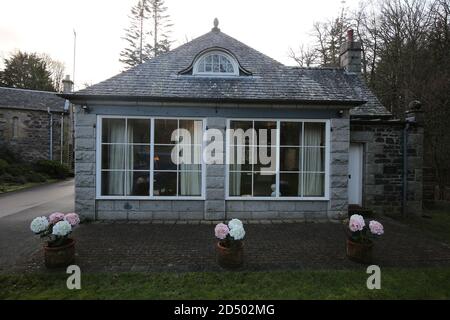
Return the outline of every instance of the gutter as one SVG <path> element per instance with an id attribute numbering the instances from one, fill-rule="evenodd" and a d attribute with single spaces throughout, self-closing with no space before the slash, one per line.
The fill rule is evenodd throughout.
<path id="1" fill-rule="evenodd" d="M 222 103 L 241 103 L 264 104 L 298 104 L 327 105 L 331 105 L 348 106 L 352 107 L 361 105 L 366 103 L 368 101 L 360 100 L 318 100 L 296 99 L 253 99 L 231 98 L 222 97 L 218 98 L 204 98 L 182 97 L 167 97 L 145 96 L 134 96 L 112 95 L 93 95 L 71 94 L 66 94 L 62 93 L 56 95 L 62 98 L 67 99 L 76 104 L 77 101 L 80 104 L 87 103 L 87 101 L 112 101 L 135 102 L 199 102 Z"/>

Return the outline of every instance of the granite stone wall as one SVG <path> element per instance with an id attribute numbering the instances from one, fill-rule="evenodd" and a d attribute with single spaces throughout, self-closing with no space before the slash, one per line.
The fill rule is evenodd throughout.
<path id="1" fill-rule="evenodd" d="M 43 159 L 49 159 L 50 145 L 50 117 L 46 111 L 24 110 L 0 108 L 0 145 L 4 145 L 21 157 L 24 161 L 33 162 Z M 61 136 L 61 114 L 53 114 L 53 160 L 60 160 Z M 17 136 L 13 134 L 13 118 L 17 118 Z M 65 126 L 69 125 L 68 117 L 65 117 Z"/>
<path id="2" fill-rule="evenodd" d="M 379 121 L 352 121 L 350 139 L 351 143 L 362 143 L 364 147 L 363 188 L 363 206 L 376 212 L 391 215 L 398 215 L 402 214 L 403 194 L 403 133 L 404 123 L 400 121 L 383 122 Z M 420 213 L 422 209 L 423 147 L 423 127 L 416 125 L 410 125 L 407 134 L 407 165 L 408 169 L 407 180 L 407 213 Z"/>

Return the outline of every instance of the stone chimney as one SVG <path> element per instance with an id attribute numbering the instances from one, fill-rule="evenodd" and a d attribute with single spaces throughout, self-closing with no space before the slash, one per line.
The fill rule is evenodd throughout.
<path id="1" fill-rule="evenodd" d="M 351 29 L 347 31 L 347 37 L 346 42 L 343 43 L 340 49 L 340 67 L 346 71 L 352 73 L 361 73 L 361 42 L 354 42 L 354 31 Z"/>
<path id="2" fill-rule="evenodd" d="M 66 75 L 64 79 L 62 80 L 63 86 L 63 93 L 71 93 L 73 90 L 73 84 L 74 84 L 72 80 L 70 79 L 70 75 Z"/>

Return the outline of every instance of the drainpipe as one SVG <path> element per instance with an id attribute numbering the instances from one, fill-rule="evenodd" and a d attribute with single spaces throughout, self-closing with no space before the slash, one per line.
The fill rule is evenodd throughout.
<path id="1" fill-rule="evenodd" d="M 51 112 L 49 106 L 47 109 L 50 118 L 49 123 L 49 160 L 53 160 L 53 116 Z"/>
<path id="2" fill-rule="evenodd" d="M 62 114 L 61 117 L 61 130 L 60 134 L 61 138 L 60 143 L 60 163 L 63 164 L 63 157 L 64 139 L 64 114 Z"/>
<path id="3" fill-rule="evenodd" d="M 402 192 L 403 190 L 402 199 L 402 217 L 405 218 L 407 214 L 407 189 L 408 185 L 407 181 L 408 169 L 408 157 L 407 153 L 408 135 L 408 130 L 410 126 L 410 124 L 407 119 L 404 125 L 403 130 L 403 162 L 402 183 Z"/>

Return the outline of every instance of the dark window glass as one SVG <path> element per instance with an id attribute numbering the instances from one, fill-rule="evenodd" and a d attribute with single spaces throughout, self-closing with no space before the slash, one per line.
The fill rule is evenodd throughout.
<path id="1" fill-rule="evenodd" d="M 177 170 L 177 165 L 172 160 L 172 152 L 176 146 L 156 146 L 158 145 L 154 146 L 154 170 Z"/>
<path id="2" fill-rule="evenodd" d="M 253 190 L 253 196 L 255 197 L 264 196 L 266 197 L 275 196 L 276 191 L 275 187 L 276 177 L 275 173 L 269 174 L 264 174 L 256 173 L 255 171 L 254 175 Z"/>
<path id="3" fill-rule="evenodd" d="M 280 171 L 301 171 L 301 153 L 302 149 L 301 148 L 289 147 L 280 147 Z"/>
<path id="4" fill-rule="evenodd" d="M 169 119 L 155 119 L 154 143 L 157 144 L 174 144 L 177 142 L 171 140 L 172 136 L 172 134 L 178 127 L 178 122 L 177 120 Z"/>
<path id="5" fill-rule="evenodd" d="M 280 145 L 291 146 L 301 146 L 301 145 L 302 137 L 301 139 L 302 131 L 302 123 L 300 122 L 281 122 L 280 125 Z"/>
<path id="6" fill-rule="evenodd" d="M 144 172 L 136 171 L 134 172 L 128 172 L 128 179 L 129 179 L 131 183 L 131 187 L 128 192 L 128 195 L 133 196 L 148 196 L 149 194 L 149 183 L 150 179 L 149 172 Z"/>
<path id="7" fill-rule="evenodd" d="M 102 147 L 102 169 L 125 169 L 125 146 L 127 145 L 121 144 L 103 144 Z"/>
<path id="8" fill-rule="evenodd" d="M 102 178 L 101 191 L 102 195 L 109 196 L 123 196 L 124 194 L 125 171 L 102 171 Z"/>
<path id="9" fill-rule="evenodd" d="M 127 122 L 128 143 L 132 143 L 149 144 L 150 142 L 150 119 L 128 119 Z"/>
<path id="10" fill-rule="evenodd" d="M 229 183 L 229 195 L 232 196 L 240 196 L 244 197 L 251 196 L 252 194 L 252 173 L 240 172 L 230 172 Z"/>
<path id="11" fill-rule="evenodd" d="M 296 197 L 301 196 L 301 183 L 299 183 L 300 179 L 300 173 L 281 173 L 280 176 L 280 189 L 279 189 L 281 198 L 282 197 Z"/>
<path id="12" fill-rule="evenodd" d="M 156 196 L 177 196 L 177 172 L 154 172 L 154 189 L 153 194 Z"/>
<path id="13" fill-rule="evenodd" d="M 129 150 L 131 156 L 133 156 L 129 158 L 130 163 L 134 163 L 132 169 L 135 170 L 149 170 L 150 168 L 150 145 L 129 145 Z"/>

